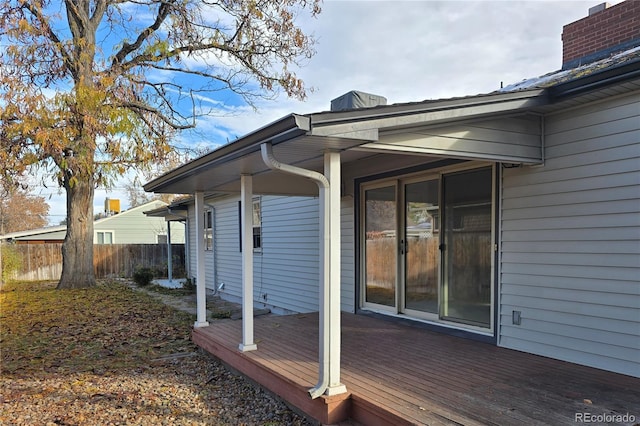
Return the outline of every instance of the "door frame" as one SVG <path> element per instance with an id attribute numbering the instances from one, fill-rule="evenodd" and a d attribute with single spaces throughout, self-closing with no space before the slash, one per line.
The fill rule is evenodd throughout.
<path id="1" fill-rule="evenodd" d="M 423 323 L 429 328 L 440 330 L 450 330 L 452 334 L 472 337 L 480 335 L 478 340 L 487 341 L 486 337 L 491 337 L 488 341 L 496 342 L 498 307 L 498 244 L 499 222 L 498 218 L 499 186 L 499 164 L 484 162 L 454 162 L 443 161 L 417 169 L 415 168 L 361 178 L 354 180 L 355 188 L 354 216 L 356 229 L 356 282 L 355 313 L 373 313 Z M 394 186 L 396 193 L 396 234 L 404 223 L 404 195 L 401 190 L 404 184 L 432 179 L 439 179 L 439 209 L 442 209 L 443 195 L 442 188 L 444 175 L 490 167 L 492 171 L 491 245 L 493 249 L 491 259 L 491 287 L 490 291 L 491 301 L 490 328 L 486 328 L 452 321 L 441 318 L 442 274 L 443 253 L 440 251 L 438 258 L 438 315 L 404 308 L 405 303 L 403 298 L 404 288 L 400 280 L 404 278 L 404 258 L 399 255 L 399 238 L 396 238 L 396 305 L 391 307 L 366 302 L 366 250 L 362 247 L 365 240 L 365 226 L 364 191 L 381 187 Z M 438 226 L 442 231 L 442 222 Z M 438 219 L 442 221 L 442 213 Z"/>

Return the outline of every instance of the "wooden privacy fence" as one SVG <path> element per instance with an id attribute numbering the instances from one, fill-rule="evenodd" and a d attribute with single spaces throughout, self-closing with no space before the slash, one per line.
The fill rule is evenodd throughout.
<path id="1" fill-rule="evenodd" d="M 136 269 L 146 267 L 153 269 L 158 277 L 167 277 L 168 249 L 167 244 L 114 244 L 112 245 L 94 245 L 94 270 L 97 278 L 118 277 L 131 277 Z M 51 280 L 59 280 L 62 270 L 62 264 L 61 243 L 53 243 L 49 244 L 17 244 L 12 247 L 21 255 L 22 261 L 21 269 L 15 274 L 14 279 L 22 281 Z M 172 244 L 172 256 L 173 276 L 184 276 L 185 270 L 185 244 Z"/>
<path id="2" fill-rule="evenodd" d="M 482 293 L 490 291 L 492 246 L 490 233 L 485 232 L 456 232 L 451 245 L 448 249 L 449 257 L 447 264 L 449 271 L 442 271 L 449 274 L 449 289 L 451 294 L 455 294 L 460 299 L 468 298 L 473 299 Z M 438 265 L 440 261 L 439 240 L 435 238 L 410 238 L 408 242 L 408 250 L 406 256 L 406 268 L 404 272 L 408 284 L 414 292 L 418 291 L 430 292 L 434 289 L 426 284 L 437 282 L 438 272 Z M 366 284 L 371 287 L 395 291 L 397 272 L 397 262 L 398 244 L 396 238 L 387 238 L 375 235 L 366 241 L 365 255 L 366 261 Z M 478 283 L 475 287 L 467 283 Z"/>

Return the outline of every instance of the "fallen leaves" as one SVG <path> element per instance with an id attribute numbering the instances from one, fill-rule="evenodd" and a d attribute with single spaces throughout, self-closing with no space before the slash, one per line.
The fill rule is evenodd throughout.
<path id="1" fill-rule="evenodd" d="M 118 282 L 106 282 L 89 289 L 55 290 L 55 283 L 19 283 L 5 286 L 0 293 L 0 342 L 1 346 L 0 397 L 0 424 L 23 425 L 86 425 L 101 424 L 124 425 L 258 425 L 267 423 L 275 425 L 303 425 L 305 421 L 241 377 L 232 374 L 217 361 L 201 353 L 189 339 L 193 318 L 188 314 L 172 308 L 145 293 Z"/>
<path id="2" fill-rule="evenodd" d="M 113 282 L 107 282 L 93 288 L 76 290 L 55 290 L 52 284 L 43 283 L 38 287 L 30 286 L 20 291 L 3 291 L 0 295 L 2 328 L 0 335 L 3 347 L 2 356 L 2 374 L 24 375 L 36 371 L 69 373 L 99 370 L 108 371 L 145 366 L 151 359 L 172 353 L 196 350 L 189 336 L 191 318 L 187 314 L 176 311 L 140 292 L 136 292 L 124 284 Z"/>

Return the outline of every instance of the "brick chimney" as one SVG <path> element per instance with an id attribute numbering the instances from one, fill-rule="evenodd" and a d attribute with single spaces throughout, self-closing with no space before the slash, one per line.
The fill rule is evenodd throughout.
<path id="1" fill-rule="evenodd" d="M 612 54 L 640 46 L 640 1 L 628 0 L 613 6 L 606 2 L 589 9 L 589 16 L 564 26 L 562 35 L 563 47 L 563 70 L 573 68 L 611 56 Z"/>

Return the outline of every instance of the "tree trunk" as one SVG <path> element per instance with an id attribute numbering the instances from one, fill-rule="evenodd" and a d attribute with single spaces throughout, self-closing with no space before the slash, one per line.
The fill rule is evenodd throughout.
<path id="1" fill-rule="evenodd" d="M 59 289 L 92 287 L 96 284 L 93 261 L 93 210 L 94 188 L 93 178 L 85 176 L 73 181 L 69 176 L 65 176 L 65 187 L 67 194 L 67 233 L 62 247 L 63 263 L 61 278 L 57 287 Z"/>

